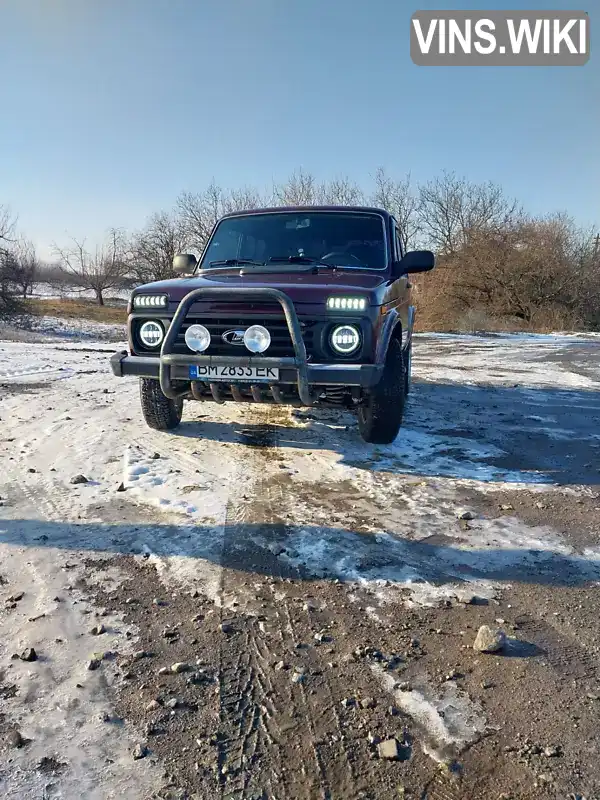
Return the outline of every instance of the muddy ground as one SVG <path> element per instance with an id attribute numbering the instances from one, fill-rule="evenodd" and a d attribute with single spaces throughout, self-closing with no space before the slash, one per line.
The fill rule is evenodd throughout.
<path id="1" fill-rule="evenodd" d="M 420 337 L 415 348 L 415 377 L 403 430 L 394 446 L 375 448 L 361 444 L 349 413 L 207 405 L 191 405 L 177 434 L 159 435 L 141 424 L 135 385 L 107 374 L 105 346 L 0 344 L 0 421 L 0 525 L 2 596 L 0 655 L 0 793 L 6 798 L 175 798 L 292 800 L 296 798 L 416 798 L 434 800 L 600 797 L 600 623 L 597 610 L 600 569 L 600 409 L 597 341 L 556 337 L 447 337 Z M 493 655 L 472 649 L 477 632 L 483 623 L 506 633 L 505 645 Z M 36 661 L 25 660 L 29 646 L 36 648 Z M 80 473 L 87 482 L 70 483 Z"/>

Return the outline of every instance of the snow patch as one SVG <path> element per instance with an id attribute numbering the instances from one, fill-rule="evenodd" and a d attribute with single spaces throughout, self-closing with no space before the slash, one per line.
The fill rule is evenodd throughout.
<path id="1" fill-rule="evenodd" d="M 424 737 L 423 746 L 424 751 L 437 761 L 441 763 L 458 756 L 463 749 L 486 731 L 486 722 L 481 708 L 473 703 L 468 696 L 451 681 L 445 683 L 437 693 L 423 680 L 419 689 L 404 691 L 395 688 L 395 679 L 376 665 L 372 665 L 372 669 L 379 679 L 384 689 L 393 696 L 398 707 L 411 718 Z"/>
<path id="2" fill-rule="evenodd" d="M 394 529 L 357 532 L 320 523 L 319 513 L 297 501 L 293 510 L 295 525 L 290 528 L 282 557 L 294 566 L 312 574 L 325 575 L 370 589 L 382 603 L 401 601 L 410 605 L 436 606 L 446 599 L 460 599 L 469 594 L 491 599 L 504 584 L 516 581 L 558 584 L 572 580 L 587 581 L 600 579 L 600 561 L 596 552 L 591 550 L 579 554 L 553 529 L 544 526 L 530 527 L 515 517 L 470 520 L 468 529 L 461 530 L 456 523 L 456 510 L 442 492 L 436 503 L 414 503 L 422 509 L 420 523 L 404 510 L 388 522 Z"/>
<path id="3" fill-rule="evenodd" d="M 102 714 L 113 715 L 111 688 L 116 676 L 115 662 L 108 658 L 97 671 L 89 671 L 86 666 L 94 651 L 129 653 L 135 648 L 135 636 L 127 640 L 125 626 L 120 615 L 110 614 L 101 618 L 108 631 L 101 637 L 92 637 L 89 632 L 96 610 L 82 592 L 66 587 L 89 577 L 93 570 L 83 567 L 80 552 L 44 547 L 22 547 L 1 543 L 0 550 L 3 577 L 14 587 L 25 593 L 16 610 L 3 616 L 0 658 L 3 665 L 11 664 L 4 676 L 4 682 L 15 686 L 17 695 L 2 699 L 2 710 L 6 723 L 17 725 L 22 735 L 30 741 L 25 748 L 13 750 L 9 762 L 5 761 L 0 778 L 0 794 L 7 800 L 20 800 L 26 797 L 46 797 L 48 777 L 36 767 L 43 757 L 55 757 L 66 769 L 52 776 L 53 797 L 75 800 L 82 797 L 98 800 L 109 797 L 126 797 L 138 800 L 148 797 L 160 779 L 162 770 L 150 762 L 140 763 L 132 760 L 131 751 L 137 740 L 135 732 L 127 726 L 103 721 Z M 19 653 L 27 647 L 34 647 L 39 658 L 32 664 L 10 659 L 13 652 Z M 98 569 L 95 577 L 97 582 L 114 586 L 121 578 L 115 569 L 108 572 Z M 6 534 L 5 523 L 0 519 L 0 543 Z M 89 552 L 85 559 L 94 560 L 96 554 Z M 75 565 L 66 571 L 64 564 Z"/>
<path id="4" fill-rule="evenodd" d="M 17 317 L 11 317 L 10 322 L 15 327 L 56 339 L 70 338 L 75 339 L 97 340 L 101 339 L 112 341 L 126 339 L 126 323 L 120 324 L 104 323 L 82 318 L 63 318 L 48 316 L 21 315 Z"/>
<path id="5" fill-rule="evenodd" d="M 221 510 L 222 505 L 210 490 L 211 486 L 202 480 L 184 487 L 178 473 L 173 471 L 166 460 L 153 458 L 134 445 L 126 445 L 123 458 L 123 483 L 125 488 L 138 499 L 151 504 L 160 509 L 185 515 L 194 520 L 205 520 Z M 184 491 L 190 499 L 183 499 Z"/>

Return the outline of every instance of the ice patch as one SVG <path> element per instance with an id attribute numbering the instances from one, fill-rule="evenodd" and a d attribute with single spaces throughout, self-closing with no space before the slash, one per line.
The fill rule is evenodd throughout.
<path id="1" fill-rule="evenodd" d="M 557 533 L 549 527 L 529 527 L 514 517 L 472 520 L 465 531 L 457 526 L 455 513 L 442 494 L 438 501 L 438 508 L 430 506 L 420 528 L 406 511 L 392 520 L 398 527 L 397 531 L 359 532 L 321 525 L 316 513 L 298 503 L 294 507 L 295 527 L 290 527 L 282 557 L 294 566 L 313 574 L 324 575 L 369 588 L 381 602 L 401 602 L 427 606 L 438 605 L 444 599 L 459 598 L 467 593 L 490 599 L 505 585 L 516 581 L 558 585 L 596 581 L 600 578 L 600 557 L 591 549 L 580 555 Z M 310 523 L 304 521 L 312 516 Z"/>
<path id="2" fill-rule="evenodd" d="M 413 429 L 405 429 L 390 449 L 395 471 L 409 474 L 451 476 L 457 480 L 464 479 L 480 481 L 499 481 L 525 483 L 545 483 L 550 480 L 542 473 L 537 473 L 506 470 L 484 462 L 505 455 L 504 451 L 494 445 L 460 437 L 447 437 Z M 387 453 L 382 447 L 380 451 L 382 459 L 386 459 Z"/>
<path id="3" fill-rule="evenodd" d="M 443 762 L 458 756 L 465 747 L 486 731 L 486 723 L 482 709 L 471 701 L 466 693 L 460 691 L 452 681 L 446 682 L 437 694 L 424 680 L 420 689 L 405 691 L 394 688 L 396 680 L 377 665 L 372 665 L 373 670 L 386 690 L 393 696 L 399 708 L 411 718 L 424 737 L 423 746 L 424 751 L 438 762 Z"/>

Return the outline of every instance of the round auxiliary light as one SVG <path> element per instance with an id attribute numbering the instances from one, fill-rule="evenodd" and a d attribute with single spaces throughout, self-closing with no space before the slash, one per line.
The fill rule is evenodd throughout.
<path id="1" fill-rule="evenodd" d="M 160 322 L 152 320 L 143 323 L 139 329 L 139 339 L 145 347 L 151 348 L 155 348 L 161 345 L 164 337 L 164 329 Z"/>
<path id="2" fill-rule="evenodd" d="M 185 342 L 189 349 L 196 352 L 203 352 L 210 346 L 211 340 L 211 334 L 205 326 L 198 324 L 193 324 L 185 331 Z"/>
<path id="3" fill-rule="evenodd" d="M 264 326 L 258 325 L 251 325 L 245 332 L 243 338 L 244 343 L 247 349 L 254 353 L 261 353 L 267 350 L 271 343 L 271 336 L 269 332 Z"/>
<path id="4" fill-rule="evenodd" d="M 360 333 L 357 327 L 353 325 L 341 325 L 334 328 L 330 335 L 330 343 L 334 351 L 343 355 L 349 355 L 359 348 L 361 341 Z"/>

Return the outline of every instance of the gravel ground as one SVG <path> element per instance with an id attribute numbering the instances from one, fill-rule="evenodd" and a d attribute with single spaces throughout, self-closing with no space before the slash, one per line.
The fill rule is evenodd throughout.
<path id="1" fill-rule="evenodd" d="M 416 798 L 434 800 L 600 797 L 598 580 L 600 575 L 599 340 L 585 337 L 478 337 L 422 336 L 415 342 L 415 377 L 404 427 L 394 446 L 372 447 L 360 442 L 352 416 L 340 412 L 187 404 L 185 421 L 173 435 L 156 434 L 141 423 L 135 382 L 116 379 L 108 371 L 106 342 L 0 341 L 0 649 L 0 794 L 7 798 L 305 798 Z M 473 648 L 485 638 L 492 653 Z"/>

